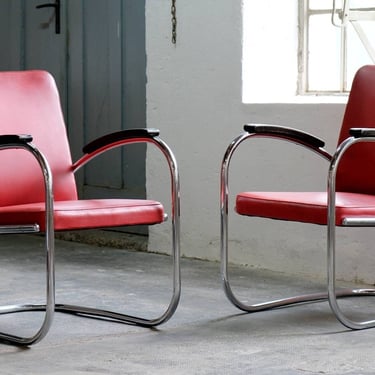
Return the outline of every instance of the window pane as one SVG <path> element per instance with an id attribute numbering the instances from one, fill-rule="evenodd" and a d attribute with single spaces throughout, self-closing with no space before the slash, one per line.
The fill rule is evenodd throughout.
<path id="1" fill-rule="evenodd" d="M 349 25 L 347 29 L 348 33 L 348 60 L 347 58 L 348 65 L 348 89 L 350 89 L 351 82 L 356 71 L 360 66 L 368 64 L 372 64 L 374 63 L 371 58 L 364 45 L 360 39 L 352 24 L 349 23 Z M 372 38 L 368 37 L 375 34 L 375 22 L 364 22 L 359 22 L 359 24 L 362 27 L 363 31 L 372 44 L 372 48 L 375 48 Z"/>
<path id="2" fill-rule="evenodd" d="M 298 41 L 297 29 L 298 11 L 297 2 L 283 2 L 279 0 L 244 0 L 243 5 L 243 59 L 242 63 L 243 97 L 244 103 L 263 102 L 273 102 L 282 101 L 286 98 L 295 97 L 297 89 L 298 69 L 297 61 Z"/>
<path id="3" fill-rule="evenodd" d="M 332 1 L 324 0 L 309 0 L 309 8 L 312 9 L 321 9 L 325 10 L 328 9 L 332 9 L 333 2 Z M 337 8 L 341 8 L 342 0 L 336 0 L 336 6 Z"/>
<path id="4" fill-rule="evenodd" d="M 350 2 L 349 4 L 351 9 L 356 8 L 368 8 L 375 7 L 375 1 L 373 0 L 350 0 Z"/>
<path id="5" fill-rule="evenodd" d="M 330 15 L 315 15 L 310 17 L 309 23 L 308 60 L 308 91 L 323 91 L 340 90 L 340 29 L 332 26 L 330 18 Z"/>

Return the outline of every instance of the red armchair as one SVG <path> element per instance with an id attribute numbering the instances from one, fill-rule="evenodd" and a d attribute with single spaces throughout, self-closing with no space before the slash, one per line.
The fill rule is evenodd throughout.
<path id="1" fill-rule="evenodd" d="M 18 345 L 30 345 L 39 341 L 47 334 L 55 311 L 65 312 L 97 317 L 149 327 L 163 323 L 171 317 L 176 309 L 180 298 L 180 259 L 179 178 L 176 160 L 171 150 L 159 136 L 159 131 L 154 129 L 137 129 L 125 130 L 102 137 L 83 147 L 84 155 L 77 162 L 72 163 L 64 121 L 60 106 L 59 96 L 54 80 L 46 71 L 25 71 L 21 72 L 0 72 L 0 172 L 2 179 L 0 186 L 0 233 L 45 233 L 46 273 L 46 303 L 34 305 L 13 305 L 1 307 L 0 313 L 40 310 L 45 311 L 44 321 L 36 333 L 31 337 L 22 337 L 7 333 L 0 333 L 0 339 Z M 161 316 L 152 319 L 130 316 L 122 313 L 100 310 L 95 308 L 55 303 L 54 260 L 54 231 L 134 225 L 151 225 L 161 223 L 167 218 L 162 203 L 147 199 L 95 199 L 84 200 L 78 198 L 74 173 L 88 162 L 102 153 L 110 149 L 143 142 L 156 146 L 165 156 L 170 173 L 171 182 L 172 258 L 173 289 L 170 302 Z"/>
<path id="2" fill-rule="evenodd" d="M 346 109 L 336 151 L 332 156 L 324 149 L 324 142 L 316 137 L 296 129 L 272 125 L 244 125 L 244 132 L 234 139 L 228 147 L 224 156 L 221 167 L 221 271 L 225 292 L 229 300 L 240 309 L 247 312 L 254 312 L 304 302 L 328 299 L 333 313 L 341 323 L 352 329 L 368 328 L 375 326 L 375 320 L 365 321 L 351 319 L 343 312 L 337 301 L 338 297 L 374 295 L 375 289 L 347 289 L 343 290 L 336 288 L 336 254 L 335 250 L 336 226 L 345 227 L 368 227 L 375 226 L 375 181 L 373 170 L 375 163 L 375 148 L 371 143 L 375 141 L 375 66 L 364 66 L 357 73 L 354 79 Z M 234 293 L 229 280 L 228 263 L 228 217 L 229 171 L 230 162 L 234 152 L 242 142 L 259 137 L 270 137 L 298 144 L 316 153 L 328 161 L 327 176 L 327 191 L 319 192 L 257 192 L 249 191 L 236 194 L 235 211 L 240 215 L 318 224 L 327 226 L 327 293 L 289 297 L 267 302 L 250 305 L 240 300 Z"/>

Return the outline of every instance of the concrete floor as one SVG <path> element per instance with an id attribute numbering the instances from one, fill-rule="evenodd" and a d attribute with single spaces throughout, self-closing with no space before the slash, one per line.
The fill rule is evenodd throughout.
<path id="1" fill-rule="evenodd" d="M 220 286 L 219 263 L 182 259 L 182 298 L 176 313 L 171 320 L 157 328 L 150 329 L 56 313 L 52 328 L 45 339 L 32 347 L 24 349 L 0 343 L 0 374 L 68 374 L 75 375 L 92 374 L 273 374 L 375 374 L 375 330 L 349 331 L 333 318 L 327 302 L 303 305 L 254 314 L 243 314 L 229 303 Z M 56 264 L 57 302 L 98 305 L 123 309 L 131 313 L 146 311 L 157 314 L 169 297 L 169 277 L 170 257 L 161 255 L 91 246 L 58 240 L 56 248 Z M 40 294 L 36 291 L 43 281 L 41 249 L 44 245 L 38 236 L 2 236 L 1 241 L 0 261 L 1 267 L 0 279 L 1 304 L 36 301 Z M 235 288 L 246 297 L 247 285 L 253 285 L 252 294 L 255 300 L 310 291 L 321 291 L 322 283 L 315 280 L 302 280 L 280 274 L 233 266 Z M 39 317 L 37 313 L 0 316 L 0 329 L 28 331 Z M 371 309 L 370 301 L 360 297 L 355 301 L 361 311 Z"/>

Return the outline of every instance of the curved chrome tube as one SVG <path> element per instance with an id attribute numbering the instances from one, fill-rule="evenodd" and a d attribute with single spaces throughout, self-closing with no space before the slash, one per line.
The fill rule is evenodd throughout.
<path id="1" fill-rule="evenodd" d="M 172 296 L 168 306 L 162 315 L 153 319 L 147 319 L 95 308 L 63 304 L 55 304 L 55 282 L 54 259 L 54 236 L 52 175 L 47 160 L 39 150 L 32 144 L 28 143 L 0 145 L 0 149 L 22 148 L 32 153 L 39 163 L 43 172 L 46 194 L 46 241 L 45 239 L 47 276 L 46 293 L 46 304 L 29 304 L 4 306 L 0 307 L 0 314 L 33 311 L 45 311 L 44 321 L 36 334 L 31 337 L 22 337 L 5 333 L 0 333 L 0 340 L 17 345 L 30 345 L 39 341 L 47 334 L 52 322 L 54 311 L 97 317 L 148 327 L 156 326 L 168 320 L 174 313 L 179 303 L 181 291 L 180 256 L 180 187 L 178 167 L 174 154 L 165 142 L 156 136 L 148 138 L 125 140 L 122 144 L 118 143 L 115 147 L 119 147 L 131 143 L 148 142 L 153 144 L 164 154 L 170 171 L 171 185 L 172 248 L 173 268 L 173 287 Z M 40 231 L 38 227 L 30 225 L 24 228 L 19 226 L 1 227 L 1 233 L 27 233 Z M 85 155 L 75 166 L 75 172 L 90 160 L 103 152 L 103 149 L 99 153 L 95 153 L 89 156 Z"/>
<path id="2" fill-rule="evenodd" d="M 150 143 L 156 146 L 162 152 L 166 159 L 170 170 L 171 186 L 171 206 L 172 228 L 172 250 L 173 272 L 173 290 L 170 302 L 164 313 L 159 317 L 152 319 L 147 319 L 109 311 L 89 307 L 60 304 L 56 304 L 56 311 L 108 318 L 117 321 L 149 327 L 155 326 L 167 321 L 174 313 L 179 303 L 181 291 L 180 256 L 180 185 L 178 168 L 176 159 L 172 151 L 169 147 L 162 139 L 157 136 L 135 138 L 126 139 L 103 147 L 99 149 L 91 154 L 87 154 L 80 159 L 74 165 L 74 172 L 91 160 L 109 149 L 121 147 L 127 144 L 142 143 Z"/>
<path id="3" fill-rule="evenodd" d="M 12 149 L 19 148 L 24 149 L 32 154 L 38 162 L 41 168 L 43 174 L 45 189 L 46 219 L 46 238 L 45 242 L 46 260 L 46 304 L 42 306 L 45 313 L 43 322 L 38 331 L 32 337 L 22 337 L 5 333 L 0 333 L 0 340 L 8 342 L 17 345 L 31 345 L 41 340 L 47 334 L 52 323 L 55 307 L 55 280 L 54 257 L 54 232 L 53 209 L 53 187 L 52 174 L 48 162 L 42 153 L 38 150 L 34 144 L 30 143 L 16 143 L 12 144 L 0 145 L 0 150 L 5 149 Z M 24 311 L 32 311 L 36 309 L 40 309 L 40 305 L 31 305 L 26 305 L 4 306 L 0 308 L 0 313 L 10 313 Z M 24 228 L 17 227 L 17 233 L 24 233 L 37 232 L 39 228 L 35 226 L 33 231 L 31 225 Z M 8 233 L 14 233 L 14 228 L 10 227 Z M 7 232 L 5 227 L 2 233 Z"/>
<path id="4" fill-rule="evenodd" d="M 220 200 L 221 229 L 220 233 L 221 237 L 221 274 L 224 290 L 227 297 L 235 306 L 244 311 L 249 312 L 254 312 L 278 307 L 310 301 L 314 301 L 327 299 L 327 293 L 317 293 L 313 294 L 290 297 L 262 303 L 251 305 L 245 304 L 238 299 L 234 294 L 230 285 L 228 267 L 228 204 L 229 186 L 228 175 L 230 163 L 233 154 L 240 144 L 246 140 L 253 137 L 270 137 L 298 144 L 311 150 L 329 161 L 331 156 L 325 149 L 321 148 L 310 147 L 306 144 L 297 140 L 292 140 L 286 137 L 271 135 L 243 132 L 230 143 L 224 155 L 221 167 Z"/>
<path id="5" fill-rule="evenodd" d="M 371 328 L 375 326 L 375 320 L 365 321 L 355 321 L 350 319 L 344 315 L 337 302 L 336 281 L 335 271 L 336 261 L 335 247 L 336 231 L 336 217 L 335 206 L 336 184 L 336 174 L 341 158 L 350 147 L 357 143 L 364 142 L 375 142 L 375 137 L 369 137 L 359 138 L 349 137 L 339 145 L 331 161 L 328 174 L 327 186 L 328 194 L 328 205 L 327 238 L 327 262 L 328 292 L 329 302 L 332 310 L 339 321 L 348 328 L 355 329 Z M 372 289 L 368 289 L 366 294 L 368 295 L 375 292 Z"/>
<path id="6" fill-rule="evenodd" d="M 220 201 L 221 221 L 221 273 L 224 289 L 227 297 L 235 306 L 244 311 L 249 312 L 253 312 L 302 303 L 328 299 L 332 310 L 335 315 L 341 323 L 350 328 L 355 329 L 367 328 L 375 326 L 375 321 L 363 322 L 355 322 L 344 316 L 337 303 L 337 298 L 356 296 L 371 296 L 375 295 L 375 289 L 350 289 L 336 290 L 335 283 L 335 177 L 338 163 L 345 151 L 354 143 L 368 141 L 375 141 L 375 137 L 358 139 L 350 138 L 343 142 L 332 158 L 324 149 L 318 148 L 312 148 L 305 144 L 281 137 L 270 135 L 271 137 L 285 140 L 295 142 L 312 149 L 324 158 L 331 161 L 330 165 L 328 183 L 328 206 L 329 212 L 327 250 L 328 265 L 327 269 L 328 277 L 328 291 L 324 293 L 318 293 L 288 297 L 266 302 L 249 305 L 242 302 L 234 294 L 230 285 L 228 269 L 228 197 L 229 193 L 228 174 L 230 162 L 234 152 L 242 142 L 251 137 L 267 137 L 267 134 L 257 134 L 244 132 L 234 139 L 228 147 L 224 156 L 221 167 Z"/>
<path id="7" fill-rule="evenodd" d="M 221 274 L 225 292 L 229 300 L 240 309 L 247 312 L 253 312 L 306 302 L 324 300 L 328 300 L 332 311 L 338 320 L 347 327 L 353 329 L 359 329 L 375 327 L 375 320 L 365 321 L 354 321 L 345 316 L 338 305 L 337 298 L 360 296 L 375 296 L 375 289 L 348 289 L 336 290 L 335 261 L 335 230 L 336 226 L 335 211 L 335 193 L 336 195 L 335 182 L 337 169 L 340 161 L 345 152 L 353 145 L 360 142 L 375 142 L 375 137 L 366 135 L 362 137 L 350 137 L 343 142 L 332 157 L 324 149 L 312 149 L 326 159 L 330 161 L 327 183 L 328 195 L 328 201 L 327 244 L 327 292 L 303 295 L 291 297 L 250 305 L 244 303 L 235 296 L 230 285 L 228 271 L 228 197 L 229 193 L 228 182 L 228 173 L 230 162 L 234 152 L 243 141 L 251 137 L 264 135 L 249 134 L 245 132 L 235 138 L 228 147 L 224 156 L 221 168 L 221 194 L 220 198 L 221 206 Z M 355 221 L 349 220 L 347 224 L 344 219 L 343 225 L 351 226 L 358 226 L 363 222 L 368 226 L 375 226 L 375 221 L 367 218 Z"/>
<path id="8" fill-rule="evenodd" d="M 171 194 L 172 200 L 171 204 L 172 228 L 172 241 L 173 273 L 173 294 L 172 299 L 168 308 L 162 316 L 151 321 L 149 325 L 157 325 L 168 320 L 172 316 L 176 309 L 180 299 L 181 289 L 180 255 L 180 184 L 178 166 L 174 154 L 167 144 L 158 137 L 153 138 L 153 139 L 156 146 L 161 150 L 165 157 L 169 165 L 171 180 Z"/>

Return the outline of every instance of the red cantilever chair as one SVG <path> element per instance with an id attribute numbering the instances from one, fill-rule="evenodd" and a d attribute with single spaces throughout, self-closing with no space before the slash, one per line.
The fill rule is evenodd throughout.
<path id="1" fill-rule="evenodd" d="M 331 157 L 325 149 L 323 141 L 309 134 L 295 129 L 272 125 L 244 125 L 244 132 L 234 139 L 228 147 L 224 156 L 221 167 L 221 270 L 224 287 L 228 299 L 242 311 L 253 312 L 304 302 L 328 299 L 332 310 L 339 321 L 350 329 L 361 329 L 375 326 L 375 320 L 367 321 L 358 321 L 348 317 L 342 310 L 337 301 L 337 297 L 374 295 L 375 289 L 347 289 L 343 290 L 336 288 L 336 278 L 335 233 L 336 227 L 368 227 L 375 226 L 375 180 L 373 170 L 375 163 L 375 147 L 370 143 L 375 142 L 375 66 L 364 66 L 356 73 L 346 109 L 336 151 Z M 241 192 L 236 195 L 235 211 L 241 215 L 316 224 L 327 225 L 327 261 L 328 289 L 327 293 L 320 293 L 279 299 L 279 300 L 250 305 L 240 300 L 234 293 L 229 281 L 228 266 L 228 202 L 229 188 L 228 181 L 230 161 L 237 147 L 246 140 L 260 137 L 270 137 L 298 144 L 320 155 L 328 161 L 327 176 L 327 191 L 319 192 Z"/>
<path id="2" fill-rule="evenodd" d="M 47 276 L 45 304 L 4 306 L 0 308 L 0 313 L 8 313 L 40 310 L 45 311 L 44 319 L 38 331 L 32 337 L 23 337 L 0 332 L 0 339 L 18 345 L 30 345 L 42 339 L 48 331 L 55 310 L 146 326 L 153 326 L 163 323 L 171 317 L 176 309 L 180 298 L 180 283 L 179 244 L 180 240 L 179 199 L 179 180 L 177 164 L 172 151 L 159 137 L 159 131 L 154 129 L 133 129 L 117 132 L 100 138 L 83 147 L 84 156 L 76 162 L 72 163 L 66 131 L 60 105 L 58 92 L 54 80 L 46 71 L 24 71 L 22 72 L 0 72 L 0 154 L 0 173 L 2 180 L 0 187 L 0 233 L 45 233 L 46 269 Z M 94 308 L 61 304 L 55 304 L 54 265 L 54 232 L 66 230 L 134 225 L 149 225 L 161 223 L 167 218 L 162 204 L 156 201 L 144 199 L 108 199 L 86 200 L 78 199 L 74 173 L 88 162 L 102 153 L 110 149 L 140 142 L 152 144 L 165 156 L 170 173 L 171 181 L 172 257 L 173 290 L 170 302 L 161 316 L 151 319 L 147 319 Z"/>

